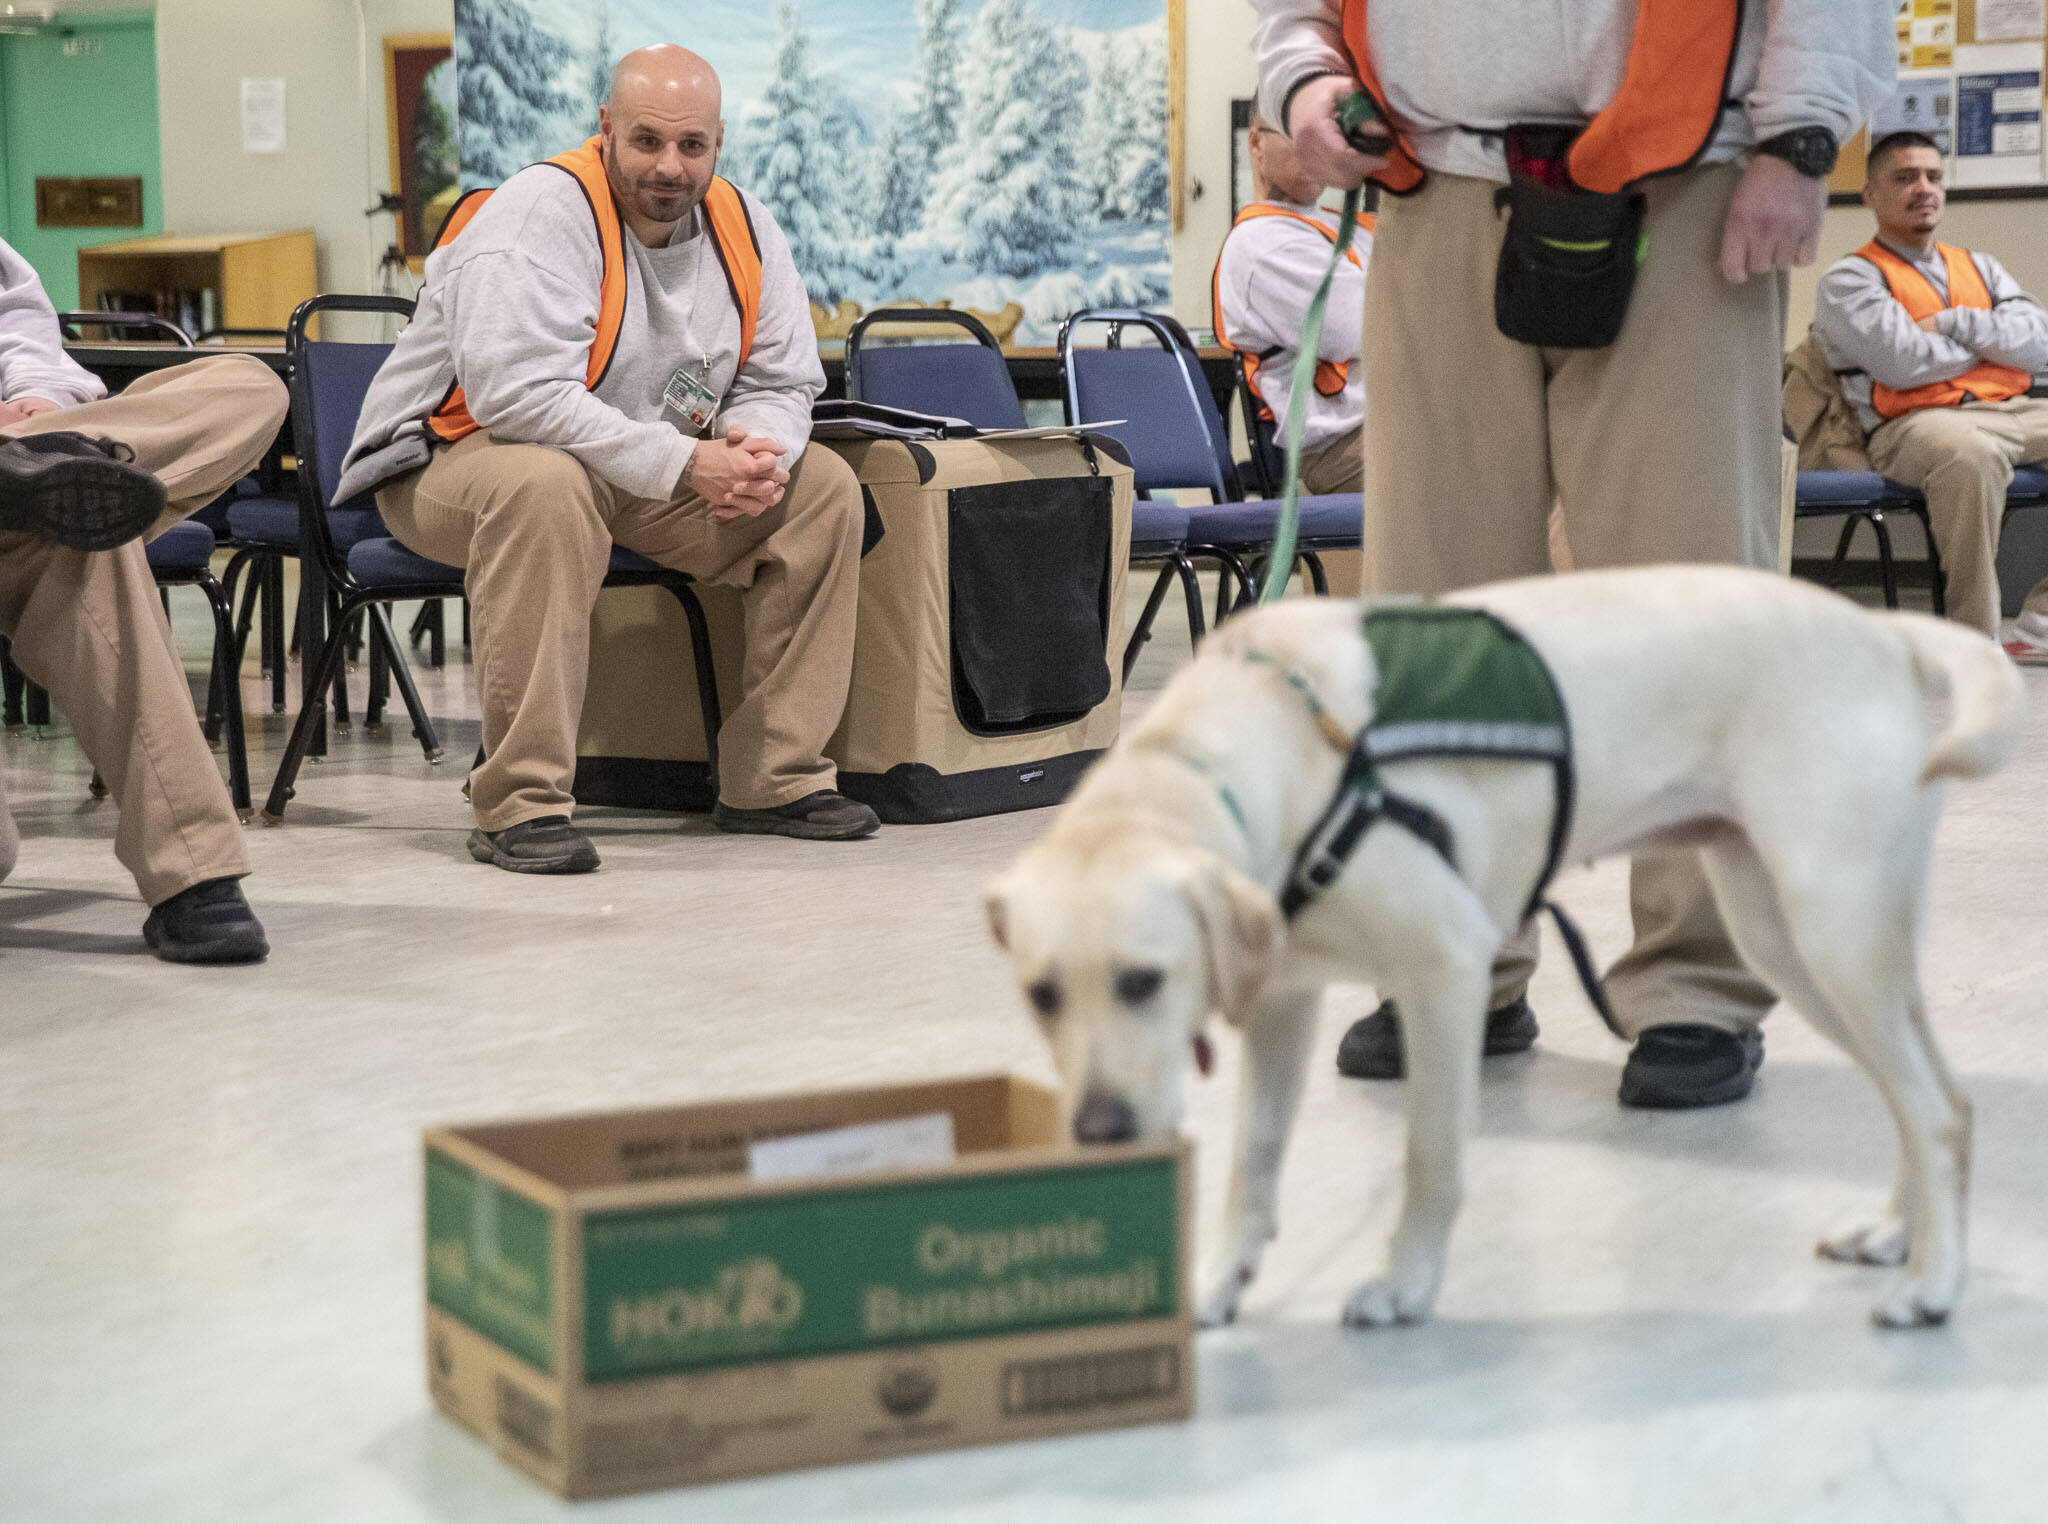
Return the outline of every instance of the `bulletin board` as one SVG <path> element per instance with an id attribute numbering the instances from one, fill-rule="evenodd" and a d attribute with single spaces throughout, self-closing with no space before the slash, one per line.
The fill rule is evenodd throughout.
<path id="1" fill-rule="evenodd" d="M 1896 130 L 1917 130 L 1932 137 L 1945 155 L 1951 199 L 2048 196 L 2048 149 L 2043 127 L 2044 40 L 2048 38 L 2048 0 L 1894 0 L 1900 78 L 1894 94 L 1875 114 L 1869 129 L 1845 146 L 1830 181 L 1831 200 L 1856 201 L 1864 183 L 1868 143 Z"/>

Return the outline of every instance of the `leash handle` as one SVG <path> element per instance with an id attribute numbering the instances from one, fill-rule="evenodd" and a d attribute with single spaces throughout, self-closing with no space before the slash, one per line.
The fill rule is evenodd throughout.
<path id="1" fill-rule="evenodd" d="M 1290 385 L 1284 445 L 1284 489 L 1279 518 L 1259 598 L 1261 604 L 1278 601 L 1291 581 L 1299 530 L 1300 468 L 1302 432 L 1324 327 L 1327 302 L 1336 275 L 1351 246 L 1358 221 L 1362 190 L 1354 188 L 1345 193 L 1338 234 L 1329 265 L 1306 312 Z"/>

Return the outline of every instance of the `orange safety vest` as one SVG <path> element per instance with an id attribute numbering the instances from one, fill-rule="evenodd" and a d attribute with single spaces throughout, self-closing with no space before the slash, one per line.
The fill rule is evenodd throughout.
<path id="1" fill-rule="evenodd" d="M 1256 353 L 1242 349 L 1227 337 L 1220 297 L 1221 251 L 1212 278 L 1212 324 L 1217 344 L 1238 356 L 1248 388 L 1258 404 L 1259 417 L 1271 422 L 1275 418 L 1258 384 L 1257 375 L 1262 363 L 1281 351 L 1283 346 L 1274 346 Z M 1334 245 L 1339 234 L 1324 222 L 1283 207 L 1256 202 L 1242 208 L 1233 220 L 1232 231 L 1249 221 L 1263 217 L 1288 217 L 1312 227 Z M 1339 394 L 1348 382 L 1349 362 L 1317 361 L 1313 382 L 1316 392 L 1327 397 Z M 1376 218 L 1370 214 L 1360 216 L 1358 227 L 1369 234 L 1376 230 Z M 1354 268 L 1362 268 L 1362 261 L 1355 245 L 1347 249 L 1346 256 Z"/>
<path id="2" fill-rule="evenodd" d="M 1622 83 L 1614 100 L 1593 118 L 1572 144 L 1567 162 L 1573 181 L 1583 190 L 1614 193 L 1645 177 L 1689 166 L 1712 141 L 1727 96 L 1745 0 L 1639 0 L 1635 29 Z M 1342 35 L 1359 79 L 1389 124 L 1394 123 L 1370 55 L 1366 0 L 1343 0 Z M 1396 127 L 1396 145 L 1387 168 L 1372 178 L 1395 194 L 1408 194 L 1420 186 L 1425 173 Z"/>
<path id="3" fill-rule="evenodd" d="M 1993 303 L 1988 288 L 1968 251 L 1952 245 L 1936 244 L 1947 268 L 1948 300 L 1909 262 L 1874 239 L 1856 253 L 1875 265 L 1884 276 L 1891 294 L 1916 323 L 1950 306 L 1991 310 Z M 1872 382 L 1871 407 L 1886 420 L 1918 408 L 1955 406 L 1967 401 L 1998 401 L 2025 394 L 2033 383 L 2030 373 L 1988 361 L 1955 378 L 1900 390 Z"/>
<path id="4" fill-rule="evenodd" d="M 586 387 L 594 391 L 606 374 L 615 351 L 625 311 L 628 266 L 624 251 L 624 231 L 599 150 L 600 138 L 593 136 L 581 146 L 543 162 L 573 176 L 591 208 L 601 246 L 602 270 L 596 328 L 586 369 Z M 741 319 L 739 366 L 744 366 L 750 354 L 761 307 L 762 267 L 759 245 L 741 195 L 729 181 L 714 176 L 703 201 L 713 243 Z M 442 442 L 452 442 L 478 430 L 458 380 L 428 423 Z M 465 193 L 452 207 L 433 246 L 438 250 L 454 241 L 480 210 L 493 188 L 478 188 Z"/>

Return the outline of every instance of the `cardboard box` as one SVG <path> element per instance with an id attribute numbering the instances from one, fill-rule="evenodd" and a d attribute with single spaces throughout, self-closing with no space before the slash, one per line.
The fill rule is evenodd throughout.
<path id="1" fill-rule="evenodd" d="M 566 1497 L 591 1497 L 793 1468 L 1187 1417 L 1192 1411 L 1191 1170 L 1187 1145 L 1077 1149 L 1062 1142 L 1054 1093 L 1011 1075 L 633 1112 L 433 1129 L 425 1137 L 427 1365 L 434 1402 L 515 1466 Z M 942 1112 L 951 1115 L 958 1157 L 948 1166 L 760 1184 L 747 1174 L 747 1146 L 758 1140 Z"/>

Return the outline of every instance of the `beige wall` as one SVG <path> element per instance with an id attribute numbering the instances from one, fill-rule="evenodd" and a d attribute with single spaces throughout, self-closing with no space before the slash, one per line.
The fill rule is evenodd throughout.
<path id="1" fill-rule="evenodd" d="M 311 226 L 318 236 L 323 290 L 375 290 L 375 266 L 389 237 L 390 220 L 362 215 L 389 180 L 381 39 L 387 33 L 447 30 L 453 25 L 451 0 L 157 0 L 156 28 L 166 231 L 188 234 L 259 231 Z M 249 154 L 241 149 L 239 91 L 243 76 L 277 76 L 286 79 L 287 151 L 273 155 Z"/>
<path id="2" fill-rule="evenodd" d="M 1251 97 L 1257 84 L 1251 46 L 1255 15 L 1246 0 L 1187 0 L 1187 18 L 1184 187 L 1186 196 L 1184 225 L 1174 239 L 1174 315 L 1191 328 L 1208 328 L 1211 321 L 1210 280 L 1216 255 L 1230 224 L 1230 100 Z"/>

